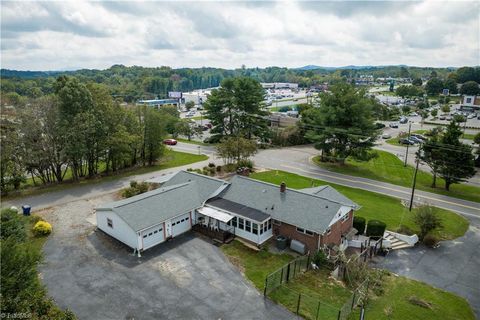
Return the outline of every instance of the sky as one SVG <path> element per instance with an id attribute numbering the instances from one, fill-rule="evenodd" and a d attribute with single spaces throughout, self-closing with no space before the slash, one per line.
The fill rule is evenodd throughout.
<path id="1" fill-rule="evenodd" d="M 1 16 L 1 68 L 21 70 L 49 70 L 104 69 L 116 64 L 152 67 L 162 66 L 181 67 L 220 67 L 225 68 L 278 66 L 285 67 L 300 67 L 306 65 L 335 66 L 358 65 L 400 65 L 442 67 L 480 64 L 480 2 L 456 1 L 443 2 L 437 1 L 312 2 L 300 1 L 263 2 L 259 1 L 240 2 L 130 1 L 49 1 L 45 2 L 7 1 L 0 2 Z"/>

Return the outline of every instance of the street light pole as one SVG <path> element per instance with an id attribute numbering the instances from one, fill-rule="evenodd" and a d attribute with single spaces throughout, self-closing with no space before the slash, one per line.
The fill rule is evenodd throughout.
<path id="1" fill-rule="evenodd" d="M 409 211 L 413 210 L 412 209 L 413 202 L 415 189 L 416 183 L 417 172 L 418 170 L 420 159 L 417 154 L 416 164 L 416 168 L 415 168 L 413 180 L 412 187 L 410 202 L 409 207 Z"/>
<path id="2" fill-rule="evenodd" d="M 407 165 L 408 154 L 410 139 L 409 141 L 410 137 L 411 127 L 411 122 L 409 122 L 409 127 L 407 141 L 408 141 L 406 149 L 405 159 L 404 166 L 405 168 Z"/>

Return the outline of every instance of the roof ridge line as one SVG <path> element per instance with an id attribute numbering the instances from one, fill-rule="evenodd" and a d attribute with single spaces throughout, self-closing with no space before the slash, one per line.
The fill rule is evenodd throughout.
<path id="1" fill-rule="evenodd" d="M 180 170 L 176 173 L 180 172 L 184 172 L 190 174 L 196 175 L 203 178 L 208 178 L 208 179 L 224 183 L 229 184 L 229 182 L 225 180 L 209 176 L 198 173 L 193 171 L 188 171 L 183 169 L 181 170 Z"/>
<path id="2" fill-rule="evenodd" d="M 195 181 L 189 181 L 187 182 L 186 182 L 174 185 L 156 189 L 150 191 L 148 191 L 153 193 L 151 194 L 144 194 L 146 193 L 135 195 L 138 196 L 142 196 L 143 194 L 143 197 L 138 197 L 137 199 L 133 199 L 129 198 L 133 201 L 125 201 L 127 202 L 117 206 L 113 206 L 112 209 L 114 208 L 118 208 L 140 201 L 147 199 L 151 197 L 171 191 L 191 184 L 191 183 L 195 183 Z M 122 199 L 124 200 L 128 200 L 128 198 L 126 199 Z M 159 192 L 154 192 L 154 191 L 158 191 Z"/>
<path id="3" fill-rule="evenodd" d="M 329 201 L 333 203 L 335 203 L 343 205 L 350 206 L 350 205 L 329 199 L 327 198 L 301 191 L 301 189 L 294 189 L 287 187 L 286 186 L 286 190 L 299 193 L 305 195 L 311 196 Z M 239 175 L 234 176 L 237 177 L 237 176 L 244 179 L 257 182 L 262 184 L 271 185 L 269 186 L 279 187 L 278 185 L 260 180 L 255 179 Z M 328 186 L 330 185 L 325 185 Z"/>

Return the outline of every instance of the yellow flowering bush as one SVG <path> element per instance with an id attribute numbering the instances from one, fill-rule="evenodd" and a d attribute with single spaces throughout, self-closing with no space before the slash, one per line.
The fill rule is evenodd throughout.
<path id="1" fill-rule="evenodd" d="M 37 236 L 43 236 L 48 235 L 52 232 L 52 228 L 51 224 L 45 221 L 39 221 L 34 225 L 33 229 L 33 233 Z"/>

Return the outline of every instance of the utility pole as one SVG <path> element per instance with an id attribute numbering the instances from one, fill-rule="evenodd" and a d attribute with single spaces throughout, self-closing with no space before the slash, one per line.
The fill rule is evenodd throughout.
<path id="1" fill-rule="evenodd" d="M 413 203 L 414 195 L 415 190 L 416 182 L 417 173 L 420 161 L 419 155 L 417 155 L 416 164 L 416 168 L 415 168 L 413 180 L 412 187 L 410 202 L 409 206 L 409 210 L 411 213 Z"/>
<path id="2" fill-rule="evenodd" d="M 408 166 L 407 165 L 408 154 L 409 146 L 410 142 L 408 142 L 406 147 L 406 151 L 405 158 L 404 167 Z M 409 120 L 409 127 L 407 141 L 411 141 L 408 139 L 410 139 L 411 127 L 411 123 Z"/>

